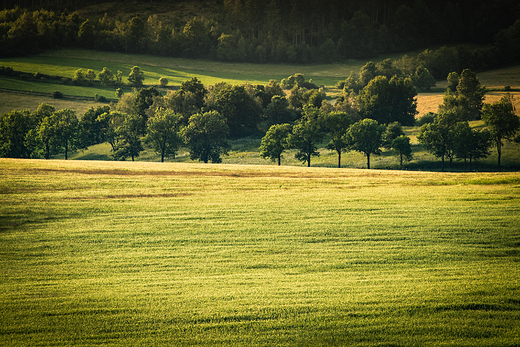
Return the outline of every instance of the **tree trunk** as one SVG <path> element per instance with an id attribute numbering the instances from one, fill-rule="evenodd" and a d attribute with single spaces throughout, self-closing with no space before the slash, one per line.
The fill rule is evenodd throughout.
<path id="1" fill-rule="evenodd" d="M 443 154 L 442 157 L 442 170 L 440 171 L 444 172 L 445 170 L 445 158 Z"/>
<path id="2" fill-rule="evenodd" d="M 278 159 L 278 166 L 281 166 L 281 155 L 279 155 L 277 159 Z"/>
<path id="3" fill-rule="evenodd" d="M 403 165 L 403 155 L 401 152 L 400 157 L 400 166 L 402 169 Z"/>
<path id="4" fill-rule="evenodd" d="M 66 141 L 65 144 L 65 160 L 69 159 L 68 158 L 68 141 Z"/>
<path id="5" fill-rule="evenodd" d="M 370 169 L 370 153 L 367 153 L 367 169 Z"/>
<path id="6" fill-rule="evenodd" d="M 338 151 L 338 168 L 341 168 L 341 151 Z"/>

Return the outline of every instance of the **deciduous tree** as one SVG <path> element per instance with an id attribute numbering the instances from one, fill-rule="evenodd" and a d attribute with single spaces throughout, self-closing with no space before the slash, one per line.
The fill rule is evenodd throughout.
<path id="1" fill-rule="evenodd" d="M 286 124 L 275 124 L 270 127 L 266 134 L 262 139 L 260 147 L 260 156 L 265 159 L 270 159 L 273 161 L 277 161 L 279 166 L 281 163 L 282 154 L 288 147 L 288 137 L 291 132 L 292 128 L 290 124 L 284 123 Z"/>
<path id="2" fill-rule="evenodd" d="M 200 114 L 195 114 L 190 117 L 188 126 L 184 127 L 181 131 L 182 136 L 186 144 L 190 150 L 190 157 L 193 161 L 197 159 L 206 163 L 211 160 L 214 164 L 222 162 L 221 155 L 227 155 L 230 146 L 227 140 L 230 131 L 226 121 L 225 117 L 220 114 L 216 111 L 210 111 Z"/>
<path id="3" fill-rule="evenodd" d="M 492 104 L 485 104 L 483 110 L 482 118 L 491 133 L 492 139 L 496 146 L 498 155 L 498 166 L 500 169 L 501 161 L 502 148 L 504 141 L 513 139 L 520 128 L 520 119 L 515 113 L 515 109 L 513 105 L 513 98 L 511 94 L 508 94 L 499 101 Z"/>
<path id="4" fill-rule="evenodd" d="M 161 155 L 161 162 L 164 162 L 164 157 L 170 155 L 175 157 L 177 150 L 182 143 L 182 139 L 179 132 L 180 131 L 179 127 L 182 119 L 182 115 L 176 113 L 171 110 L 161 108 L 156 111 L 154 117 L 148 119 L 147 128 L 147 134 L 145 138 L 145 142 L 151 144 L 154 150 Z"/>
<path id="5" fill-rule="evenodd" d="M 310 167 L 312 156 L 319 156 L 320 154 L 317 150 L 317 144 L 323 139 L 323 135 L 319 118 L 319 111 L 316 107 L 305 105 L 303 108 L 303 115 L 297 122 L 293 129 L 292 133 L 289 135 L 288 142 L 290 148 L 296 149 L 299 151 L 295 154 L 295 158 L 299 160 L 303 163 L 307 162 L 307 166 Z"/>
<path id="6" fill-rule="evenodd" d="M 403 166 L 403 162 L 404 160 L 408 161 L 412 160 L 413 156 L 412 155 L 412 150 L 409 137 L 404 135 L 400 135 L 394 139 L 393 140 L 391 144 L 392 149 L 400 159 L 400 165 L 401 169 Z"/>
<path id="7" fill-rule="evenodd" d="M 348 143 L 344 136 L 352 122 L 351 118 L 346 112 L 340 112 L 335 111 L 328 113 L 321 113 L 321 122 L 323 127 L 330 137 L 330 141 L 327 145 L 327 149 L 332 150 L 337 152 L 338 156 L 338 168 L 341 168 L 341 153 L 346 151 L 348 148 Z"/>
<path id="8" fill-rule="evenodd" d="M 386 128 L 384 124 L 380 124 L 375 120 L 366 118 L 351 125 L 345 135 L 345 137 L 350 149 L 363 153 L 367 158 L 367 169 L 370 169 L 370 158 L 371 154 L 377 155 L 381 153 L 381 148 L 383 144 L 383 135 Z"/>

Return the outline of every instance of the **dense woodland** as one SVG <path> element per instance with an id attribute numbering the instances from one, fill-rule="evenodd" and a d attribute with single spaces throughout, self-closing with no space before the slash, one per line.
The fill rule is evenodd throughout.
<path id="1" fill-rule="evenodd" d="M 326 1 L 304 0 L 282 1 L 245 0 L 193 1 L 206 10 L 202 16 L 188 11 L 175 17 L 154 13 L 167 3 L 160 1 L 146 2 L 146 11 L 132 13 L 128 20 L 124 9 L 141 8 L 133 3 L 121 3 L 119 13 L 91 14 L 80 16 L 76 10 L 95 7 L 96 1 L 85 2 L 52 0 L 30 1 L 13 1 L 3 0 L 4 9 L 0 14 L 0 41 L 2 55 L 32 54 L 45 49 L 63 47 L 77 47 L 133 53 L 146 53 L 166 56 L 211 59 L 245 62 L 282 62 L 297 63 L 328 62 L 377 56 L 383 54 L 447 45 L 451 46 L 464 44 L 452 51 L 452 71 L 460 72 L 465 68 L 479 69 L 517 61 L 520 57 L 520 4 L 515 0 L 477 1 L 456 1 L 364 0 L 350 1 L 330 0 Z M 187 6 L 188 2 L 179 1 L 172 3 Z"/>

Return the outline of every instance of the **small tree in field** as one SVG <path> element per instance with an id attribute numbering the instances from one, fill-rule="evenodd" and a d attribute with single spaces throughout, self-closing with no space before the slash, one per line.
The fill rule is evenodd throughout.
<path id="1" fill-rule="evenodd" d="M 410 143 L 410 139 L 409 137 L 404 135 L 400 135 L 392 141 L 391 147 L 399 158 L 400 160 L 400 165 L 401 169 L 403 166 L 403 162 L 404 160 L 408 161 L 412 160 L 412 151 Z"/>
<path id="2" fill-rule="evenodd" d="M 492 104 L 485 104 L 483 110 L 482 119 L 491 132 L 492 140 L 496 145 L 498 156 L 498 166 L 500 169 L 501 161 L 502 148 L 504 140 L 513 140 L 520 127 L 520 120 L 518 116 L 516 116 L 513 104 L 513 98 L 509 93 L 499 101 Z"/>
<path id="3" fill-rule="evenodd" d="M 330 141 L 328 145 L 327 144 L 327 149 L 336 151 L 338 155 L 338 168 L 341 168 L 341 153 L 346 151 L 348 148 L 348 144 L 344 137 L 344 135 L 348 129 L 352 122 L 350 117 L 347 113 L 343 112 L 329 112 L 321 115 L 321 123 L 328 133 L 330 137 Z"/>
<path id="4" fill-rule="evenodd" d="M 141 72 L 138 66 L 134 66 L 131 71 L 128 77 L 128 81 L 129 83 L 137 88 L 141 88 L 143 86 L 144 76 L 143 72 Z"/>
<path id="5" fill-rule="evenodd" d="M 159 80 L 159 82 L 162 87 L 166 87 L 167 86 L 169 82 L 167 78 L 163 77 L 162 76 Z"/>
<path id="6" fill-rule="evenodd" d="M 186 144 L 190 150 L 190 157 L 193 161 L 197 159 L 206 163 L 211 160 L 214 164 L 222 162 L 221 155 L 227 155 L 227 151 L 230 146 L 227 141 L 230 131 L 225 118 L 216 111 L 211 111 L 200 114 L 195 114 L 190 117 L 188 126 L 184 127 L 181 131 L 183 137 Z"/>
<path id="7" fill-rule="evenodd" d="M 370 158 L 371 154 L 377 155 L 381 153 L 380 149 L 383 145 L 383 137 L 386 127 L 384 124 L 380 124 L 375 120 L 366 118 L 353 124 L 348 130 L 345 136 L 350 148 L 353 150 L 363 153 L 367 158 L 367 168 L 370 169 Z"/>
<path id="8" fill-rule="evenodd" d="M 292 128 L 290 124 L 275 124 L 270 127 L 266 134 L 262 139 L 260 147 L 260 156 L 266 159 L 270 159 L 273 161 L 277 160 L 279 166 L 281 163 L 282 153 L 287 149 L 288 145 L 287 141 L 288 137 L 291 132 Z"/>
<path id="9" fill-rule="evenodd" d="M 179 126 L 183 115 L 177 114 L 173 110 L 159 108 L 155 113 L 155 116 L 148 119 L 147 126 L 147 134 L 144 140 L 148 143 L 151 144 L 153 149 L 161 155 L 161 162 L 164 162 L 165 155 L 171 155 L 175 157 L 178 147 L 183 143 L 179 133 Z"/>
<path id="10" fill-rule="evenodd" d="M 318 115 L 319 115 L 319 111 L 316 107 L 305 105 L 302 118 L 299 119 L 288 139 L 289 148 L 290 147 L 298 150 L 294 157 L 304 163 L 307 162 L 307 166 L 310 167 L 311 159 L 312 156 L 319 156 L 320 154 L 317 150 L 317 144 L 322 140 L 323 136 Z"/>

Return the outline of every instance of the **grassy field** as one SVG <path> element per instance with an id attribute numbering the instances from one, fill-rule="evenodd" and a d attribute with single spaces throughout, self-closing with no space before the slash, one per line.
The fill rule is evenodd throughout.
<path id="1" fill-rule="evenodd" d="M 150 346 L 516 346 L 520 340 L 520 234 L 520 175 L 516 173 L 436 173 L 263 166 L 212 165 L 169 163 L 18 160 L 0 159 L 0 345 L 5 346 Z"/>

